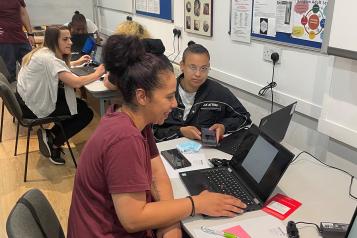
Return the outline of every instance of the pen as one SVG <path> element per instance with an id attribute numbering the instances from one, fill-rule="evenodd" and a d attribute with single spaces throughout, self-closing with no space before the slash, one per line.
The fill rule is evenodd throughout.
<path id="1" fill-rule="evenodd" d="M 231 233 L 226 232 L 222 231 L 220 231 L 208 228 L 204 226 L 201 226 L 201 230 L 207 233 L 212 234 L 218 235 L 223 237 L 230 238 L 239 238 L 239 237 Z"/>

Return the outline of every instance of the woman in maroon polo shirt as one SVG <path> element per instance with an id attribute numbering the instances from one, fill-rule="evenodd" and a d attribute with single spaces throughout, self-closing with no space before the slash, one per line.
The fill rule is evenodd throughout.
<path id="1" fill-rule="evenodd" d="M 175 98 L 176 80 L 171 67 L 167 62 L 158 57 L 146 52 L 139 39 L 131 36 L 113 35 L 107 41 L 104 51 L 104 58 L 105 66 L 112 76 L 117 77 L 117 85 L 123 96 L 123 105 L 119 108 L 113 105 L 101 120 L 96 130 L 86 144 L 82 152 L 75 179 L 68 225 L 68 238 L 77 237 L 116 237 L 124 238 L 141 237 L 181 237 L 180 220 L 196 214 L 206 214 L 212 216 L 233 216 L 237 213 L 241 213 L 245 205 L 240 200 L 228 195 L 214 193 L 205 191 L 196 196 L 178 199 L 174 199 L 171 185 L 156 146 L 151 127 L 153 123 L 162 124 L 172 109 L 178 105 Z M 155 235 L 152 229 L 156 229 Z"/>

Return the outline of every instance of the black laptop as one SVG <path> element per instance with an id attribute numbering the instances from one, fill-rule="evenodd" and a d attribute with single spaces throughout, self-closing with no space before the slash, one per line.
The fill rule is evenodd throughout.
<path id="1" fill-rule="evenodd" d="M 251 211 L 260 209 L 274 190 L 292 160 L 295 156 L 291 152 L 260 130 L 254 123 L 247 131 L 241 144 L 238 150 L 229 163 L 229 167 L 220 167 L 198 170 L 183 172 L 180 173 L 180 177 L 191 195 L 196 195 L 206 189 L 210 191 L 232 195 L 240 199 L 248 205 L 246 211 Z"/>
<path id="2" fill-rule="evenodd" d="M 357 236 L 357 218 L 356 220 L 357 212 L 357 206 L 355 210 L 355 211 L 352 217 L 351 221 L 347 230 L 345 238 L 356 238 Z"/>
<path id="3" fill-rule="evenodd" d="M 261 119 L 260 123 L 259 128 L 277 142 L 281 142 L 285 136 L 286 133 L 296 106 L 297 102 L 291 104 L 265 117 Z M 248 128 L 243 128 L 239 130 L 224 138 L 216 148 L 224 152 L 229 154 L 234 155 L 238 148 Z"/>
<path id="4" fill-rule="evenodd" d="M 71 72 L 77 75 L 78 76 L 84 76 L 95 72 L 95 67 L 100 66 L 98 65 L 102 63 L 101 57 L 102 53 L 102 47 L 97 45 L 94 55 L 92 55 L 92 62 L 89 64 L 85 66 L 81 67 L 77 67 L 71 68 Z"/>

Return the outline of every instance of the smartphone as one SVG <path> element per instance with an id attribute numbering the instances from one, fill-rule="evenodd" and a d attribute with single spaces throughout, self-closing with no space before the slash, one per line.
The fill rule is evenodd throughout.
<path id="1" fill-rule="evenodd" d="M 214 130 L 210 130 L 207 128 L 201 128 L 201 136 L 202 144 L 205 146 L 212 146 L 214 147 L 218 145 L 216 137 L 216 134 Z"/>
<path id="2" fill-rule="evenodd" d="M 176 149 L 172 149 L 170 150 L 162 151 L 161 153 L 163 156 L 174 169 L 178 169 L 191 166 L 191 163 L 181 153 Z"/>

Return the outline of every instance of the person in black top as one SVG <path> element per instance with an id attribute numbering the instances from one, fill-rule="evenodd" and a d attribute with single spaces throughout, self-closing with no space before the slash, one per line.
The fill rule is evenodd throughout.
<path id="1" fill-rule="evenodd" d="M 228 88 L 209 78 L 208 73 L 210 69 L 210 56 L 208 50 L 202 45 L 189 42 L 189 46 L 185 49 L 180 66 L 182 73 L 177 79 L 176 99 L 178 103 L 178 107 L 172 110 L 168 117 L 162 125 L 155 125 L 153 128 L 155 137 L 157 142 L 168 140 L 184 136 L 191 139 L 201 140 L 201 128 L 208 128 L 215 131 L 217 142 L 221 139 L 225 133 L 231 133 L 251 123 L 250 114 Z"/>

